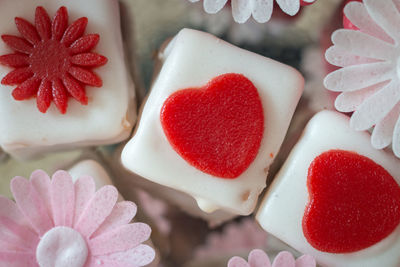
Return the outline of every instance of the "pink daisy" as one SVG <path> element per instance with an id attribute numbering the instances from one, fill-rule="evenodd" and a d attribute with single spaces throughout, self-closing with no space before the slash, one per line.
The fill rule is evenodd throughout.
<path id="1" fill-rule="evenodd" d="M 11 182 L 11 190 L 15 199 L 16 203 L 0 195 L 0 265 L 20 267 L 27 266 L 60 267 L 101 266 L 126 267 L 143 266 L 151 262 L 156 255 L 151 247 L 141 244 L 150 237 L 151 229 L 146 223 L 130 223 L 136 212 L 137 208 L 134 203 L 127 201 L 117 202 L 118 192 L 114 186 L 108 185 L 103 187 L 96 192 L 93 178 L 89 176 L 82 176 L 74 184 L 70 175 L 64 171 L 57 171 L 51 179 L 45 172 L 38 170 L 33 172 L 29 180 L 22 177 L 15 177 Z"/>
<path id="2" fill-rule="evenodd" d="M 273 261 L 272 266 L 268 256 L 265 252 L 259 249 L 254 249 L 256 250 L 251 251 L 248 258 L 248 263 L 242 258 L 236 256 L 230 259 L 227 266 L 230 267 L 315 267 L 316 263 L 315 259 L 311 256 L 307 255 L 304 255 L 295 260 L 291 253 L 284 251 L 280 252 Z"/>

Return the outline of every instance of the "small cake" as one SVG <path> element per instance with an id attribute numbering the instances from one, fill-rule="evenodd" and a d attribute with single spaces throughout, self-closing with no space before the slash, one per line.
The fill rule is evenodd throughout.
<path id="1" fill-rule="evenodd" d="M 27 158 L 46 151 L 85 146 L 117 143 L 128 137 L 136 119 L 134 97 L 134 88 L 125 64 L 120 27 L 118 0 L 89 0 L 84 2 L 77 0 L 62 1 L 5 0 L 1 2 L 0 49 L 0 145 L 7 152 L 18 158 Z"/>
<path id="2" fill-rule="evenodd" d="M 303 89 L 303 78 L 297 71 L 290 67 L 275 61 L 236 47 L 209 34 L 184 28 L 166 47 L 161 55 L 163 64 L 160 71 L 157 75 L 147 100 L 143 107 L 140 120 L 134 136 L 124 148 L 121 157 L 123 165 L 132 172 L 152 181 L 184 192 L 194 197 L 200 208 L 207 212 L 224 209 L 232 213 L 246 215 L 252 212 L 256 204 L 258 196 L 265 186 L 268 168 L 278 152 Z"/>
<path id="3" fill-rule="evenodd" d="M 390 153 L 380 150 L 375 150 L 370 143 L 370 135 L 366 132 L 356 132 L 350 128 L 348 116 L 332 111 L 322 111 L 313 117 L 306 128 L 302 137 L 293 150 L 268 191 L 256 216 L 258 221 L 264 229 L 299 251 L 315 257 L 321 266 L 343 267 L 362 266 L 378 266 L 393 267 L 398 266 L 400 243 L 398 237 L 400 233 L 400 175 L 400 161 Z"/>

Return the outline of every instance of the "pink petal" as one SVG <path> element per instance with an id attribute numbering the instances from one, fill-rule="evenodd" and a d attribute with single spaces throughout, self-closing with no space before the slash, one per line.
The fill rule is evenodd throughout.
<path id="1" fill-rule="evenodd" d="M 101 78 L 91 71 L 83 68 L 71 66 L 68 72 L 77 80 L 83 83 L 91 86 L 100 87 L 102 86 L 102 82 Z"/>
<path id="2" fill-rule="evenodd" d="M 106 64 L 107 60 L 107 58 L 101 55 L 94 53 L 84 53 L 73 56 L 71 59 L 71 63 L 75 64 L 76 65 L 90 67 L 100 66 Z"/>
<path id="3" fill-rule="evenodd" d="M 154 249 L 146 245 L 140 245 L 136 247 L 127 251 L 119 252 L 107 255 L 100 256 L 96 256 L 91 259 L 94 264 L 97 260 L 98 261 L 102 262 L 104 266 L 123 267 L 132 267 L 143 266 L 147 265 L 153 261 L 155 257 L 155 253 Z M 99 266 L 93 264 L 92 266 Z"/>
<path id="4" fill-rule="evenodd" d="M 18 53 L 14 54 L 12 54 L 4 55 L 0 56 L 0 64 L 5 66 L 14 67 L 16 68 L 21 67 L 28 66 L 29 64 L 29 56 L 24 54 Z"/>
<path id="5" fill-rule="evenodd" d="M 52 94 L 53 100 L 60 113 L 65 114 L 67 109 L 68 103 L 68 98 L 65 87 L 59 79 L 55 79 L 52 84 Z"/>
<path id="6" fill-rule="evenodd" d="M 30 98 L 36 95 L 37 92 L 41 81 L 37 78 L 36 77 L 32 77 L 24 82 L 13 90 L 12 95 L 13 96 L 15 100 L 25 100 Z"/>
<path id="7" fill-rule="evenodd" d="M 33 74 L 29 67 L 25 68 L 18 68 L 14 70 L 9 73 L 2 79 L 1 83 L 4 85 L 16 85 L 22 83 L 33 76 Z"/>
<path id="8" fill-rule="evenodd" d="M 0 250 L 0 263 L 7 263 L 6 265 L 2 265 L 2 266 L 13 267 L 38 267 L 38 265 L 36 262 L 35 254 L 33 253 L 20 252 L 12 251 L 6 251 Z"/>
<path id="9" fill-rule="evenodd" d="M 400 100 L 400 96 L 399 83 L 393 81 L 368 98 L 359 106 L 352 116 L 350 122 L 351 127 L 356 130 L 366 130 L 376 124 L 384 118 L 394 107 Z"/>
<path id="10" fill-rule="evenodd" d="M 392 1 L 386 1 L 366 0 L 362 0 L 370 17 L 391 37 L 396 40 L 400 40 L 400 35 L 398 30 L 400 27 L 400 18 L 399 13 L 396 7 Z"/>
<path id="11" fill-rule="evenodd" d="M 15 18 L 15 22 L 18 30 L 24 38 L 32 44 L 36 44 L 36 43 L 40 42 L 40 38 L 34 26 L 30 23 L 24 19 L 20 18 L 16 17 L 18 18 Z"/>
<path id="12" fill-rule="evenodd" d="M 338 92 L 343 91 L 354 91 L 368 87 L 381 82 L 387 81 L 391 79 L 393 75 L 393 71 L 392 63 L 386 62 L 378 62 L 362 65 L 356 65 L 342 68 L 333 72 L 326 76 L 324 80 L 324 84 L 326 88 L 332 91 Z"/>
<path id="13" fill-rule="evenodd" d="M 39 238 L 35 232 L 29 227 L 25 225 L 22 225 L 16 222 L 5 216 L 0 216 L 0 241 L 1 247 L 9 249 L 29 252 L 35 250 L 39 242 Z"/>
<path id="14" fill-rule="evenodd" d="M 24 39 L 16 36 L 10 35 L 1 35 L 2 39 L 9 47 L 18 52 L 29 54 L 32 52 L 33 48 L 31 44 Z"/>
<path id="15" fill-rule="evenodd" d="M 227 267 L 251 267 L 243 258 L 236 256 L 234 257 L 232 257 L 228 262 Z"/>
<path id="16" fill-rule="evenodd" d="M 122 225 L 129 224 L 134 217 L 136 213 L 137 209 L 137 207 L 135 203 L 128 201 L 124 201 L 116 204 L 110 214 L 103 223 L 96 231 L 93 235 L 92 238 L 97 237 L 97 236 L 112 230 Z"/>
<path id="17" fill-rule="evenodd" d="M 35 19 L 35 25 L 38 32 L 42 40 L 46 40 L 51 38 L 51 21 L 48 14 L 44 8 L 40 6 L 36 8 Z"/>
<path id="18" fill-rule="evenodd" d="M 345 7 L 343 11 L 346 16 L 352 23 L 354 25 L 358 28 L 363 32 L 370 35 L 374 36 L 384 41 L 391 43 L 393 43 L 393 39 L 386 34 L 371 18 L 366 9 L 363 3 L 354 1 L 349 3 Z"/>
<path id="19" fill-rule="evenodd" d="M 76 181 L 74 186 L 75 190 L 75 206 L 74 223 L 74 227 L 76 227 L 76 224 L 81 215 L 83 211 L 86 207 L 92 197 L 94 196 L 95 192 L 95 184 L 93 178 L 89 176 L 82 176 Z"/>
<path id="20" fill-rule="evenodd" d="M 50 106 L 52 98 L 52 89 L 51 82 L 50 82 L 46 80 L 42 80 L 37 93 L 37 106 L 40 112 L 45 113 L 48 109 Z"/>
<path id="21" fill-rule="evenodd" d="M 86 95 L 85 90 L 81 85 L 79 82 L 78 82 L 73 78 L 67 75 L 63 78 L 63 83 L 66 89 L 69 94 L 83 105 L 87 105 L 88 103 L 88 99 Z"/>
<path id="22" fill-rule="evenodd" d="M 53 20 L 52 27 L 52 38 L 55 40 L 61 40 L 62 36 L 63 36 L 66 29 L 68 25 L 68 13 L 66 7 L 62 6 L 63 7 L 59 8 Z"/>
<path id="23" fill-rule="evenodd" d="M 86 35 L 80 38 L 73 43 L 70 48 L 70 52 L 75 55 L 76 54 L 77 54 L 89 51 L 93 49 L 98 43 L 100 39 L 100 36 L 97 34 L 88 34 L 90 35 Z"/>
<path id="24" fill-rule="evenodd" d="M 295 263 L 295 267 L 316 267 L 316 263 L 315 258 L 309 255 L 303 255 L 297 259 Z"/>
<path id="25" fill-rule="evenodd" d="M 113 230 L 106 233 L 100 235 L 88 241 L 91 253 L 93 256 L 102 255 L 124 251 L 131 249 L 137 246 L 148 239 L 151 233 L 151 228 L 147 224 L 141 223 L 135 223 L 131 224 L 123 225 Z"/>
<path id="26" fill-rule="evenodd" d="M 82 235 L 88 238 L 92 235 L 105 220 L 110 214 L 118 198 L 118 192 L 115 187 L 108 185 L 103 187 L 98 191 L 95 194 L 91 199 L 79 218 L 75 227 Z"/>
<path id="27" fill-rule="evenodd" d="M 51 189 L 51 199 L 52 207 L 54 222 L 55 226 L 65 226 L 70 227 L 73 225 L 74 207 L 75 206 L 74 202 L 75 198 L 74 191 L 74 185 L 72 181 L 72 177 L 68 173 L 64 171 L 58 171 L 52 176 Z"/>
<path id="28" fill-rule="evenodd" d="M 295 260 L 292 255 L 292 254 L 286 251 L 283 251 L 279 253 L 274 260 L 272 267 L 295 267 Z"/>
<path id="29" fill-rule="evenodd" d="M 14 177 L 11 182 L 11 190 L 16 201 L 17 205 L 22 213 L 29 221 L 34 230 L 41 236 L 54 226 L 47 212 L 47 209 L 41 198 L 38 193 L 32 185 L 25 178 L 21 177 Z"/>
<path id="30" fill-rule="evenodd" d="M 400 116 L 400 103 L 398 103 L 385 118 L 376 125 L 373 131 L 371 138 L 371 142 L 373 147 L 377 149 L 382 149 L 388 146 L 392 141 L 393 134 L 395 125 L 397 120 Z"/>
<path id="31" fill-rule="evenodd" d="M 252 250 L 249 255 L 249 263 L 251 267 L 271 267 L 271 264 L 268 255 L 263 251 L 259 249 L 254 249 L 256 250 Z"/>
<path id="32" fill-rule="evenodd" d="M 18 209 L 17 205 L 12 201 L 0 195 L 0 240 L 4 242 L 7 238 L 10 242 L 10 237 L 15 243 L 9 245 L 18 246 L 25 249 L 30 249 L 34 243 L 38 241 L 38 238 L 36 234 L 30 226 L 29 223 L 24 216 Z M 15 237 L 11 237 L 10 234 L 13 236 Z M 12 233 L 12 228 L 14 230 Z"/>
<path id="33" fill-rule="evenodd" d="M 388 43 L 369 35 L 359 31 L 342 29 L 335 31 L 332 35 L 332 41 L 336 46 L 341 47 L 347 50 L 349 54 L 352 54 L 358 56 L 383 60 L 390 60 L 396 51 L 396 47 Z"/>
<path id="34" fill-rule="evenodd" d="M 87 22 L 88 24 L 88 20 L 86 17 L 82 17 L 73 23 L 66 29 L 61 41 L 63 43 L 67 46 L 69 46 L 75 41 L 82 36 L 86 28 Z"/>

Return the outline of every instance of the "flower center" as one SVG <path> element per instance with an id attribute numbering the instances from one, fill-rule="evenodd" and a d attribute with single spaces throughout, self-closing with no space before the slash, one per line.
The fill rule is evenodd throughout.
<path id="1" fill-rule="evenodd" d="M 49 40 L 45 40 L 35 45 L 29 60 L 32 71 L 38 77 L 42 79 L 46 79 L 53 80 L 58 77 L 64 77 L 71 65 L 70 60 L 70 55 L 67 47 L 63 44 L 58 41 L 53 40 Z"/>
<path id="2" fill-rule="evenodd" d="M 88 249 L 85 241 L 81 234 L 75 230 L 68 227 L 61 226 L 50 229 L 41 239 L 36 250 L 36 256 L 38 264 L 42 267 L 83 267 L 86 261 L 88 254 Z"/>

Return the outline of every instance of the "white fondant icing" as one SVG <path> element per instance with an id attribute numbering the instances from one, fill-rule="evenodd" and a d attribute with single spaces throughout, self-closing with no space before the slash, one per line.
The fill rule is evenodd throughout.
<path id="1" fill-rule="evenodd" d="M 96 189 L 97 190 L 106 185 L 113 185 L 113 183 L 105 169 L 97 162 L 93 160 L 85 160 L 78 163 L 71 168 L 68 171 L 72 177 L 73 181 L 75 182 L 80 176 L 87 175 L 93 177 L 94 181 L 95 181 Z"/>
<path id="2" fill-rule="evenodd" d="M 255 206 L 259 194 L 265 186 L 267 170 L 273 159 L 268 155 L 277 153 L 285 135 L 292 116 L 303 89 L 303 78 L 297 71 L 290 67 L 272 60 L 236 47 L 209 34 L 193 30 L 183 29 L 169 45 L 163 56 L 164 63 L 160 72 L 154 83 L 150 94 L 143 108 L 141 118 L 134 137 L 127 144 L 122 153 L 122 163 L 128 169 L 152 181 L 187 193 L 197 198 L 201 198 L 208 201 L 210 205 L 225 209 L 232 213 L 245 215 L 251 213 Z M 251 80 L 256 87 L 261 98 L 265 114 L 265 131 L 258 155 L 248 169 L 237 178 L 233 180 L 217 178 L 204 173 L 190 165 L 175 152 L 166 138 L 160 122 L 160 111 L 164 102 L 173 92 L 183 89 L 203 86 L 213 78 L 224 73 L 241 73 Z"/>
<path id="3" fill-rule="evenodd" d="M 86 261 L 88 254 L 88 250 L 86 242 L 80 233 L 69 227 L 60 226 L 50 229 L 41 239 L 36 250 L 36 256 L 38 264 L 42 267 L 83 267 Z"/>
<path id="4" fill-rule="evenodd" d="M 8 86 L 0 85 L 0 145 L 7 152 L 18 158 L 28 158 L 34 155 L 45 151 L 63 149 L 79 146 L 83 146 L 116 143 L 128 137 L 136 118 L 134 95 L 134 88 L 125 65 L 120 26 L 118 0 L 54 0 L 50 1 L 44 0 L 3 0 L 1 2 L 0 15 L 1 19 L 0 34 L 10 34 L 20 36 L 15 25 L 14 18 L 18 16 L 34 23 L 35 8 L 42 5 L 52 18 L 59 7 L 66 6 L 69 14 L 69 23 L 85 15 L 88 19 L 86 33 L 98 33 L 100 37 L 100 42 L 94 50 L 108 58 L 107 64 L 93 70 L 103 79 L 103 86 L 99 88 L 85 87 L 89 100 L 89 104 L 85 106 L 70 98 L 68 109 L 65 115 L 60 114 L 53 102 L 46 114 L 40 113 L 36 106 L 36 99 L 24 101 L 15 101 L 10 94 L 15 86 Z M 0 40 L 0 56 L 13 52 Z M 0 80 L 13 69 L 0 65 Z"/>
<path id="5" fill-rule="evenodd" d="M 341 267 L 374 267 L 378 266 L 395 267 L 399 265 L 400 259 L 399 253 L 400 249 L 400 226 L 394 232 L 382 241 L 366 249 L 354 253 L 336 254 L 320 252 L 312 247 L 304 237 L 302 229 L 302 218 L 308 201 L 307 174 L 309 166 L 316 157 L 324 152 L 334 149 L 353 151 L 371 159 L 384 168 L 400 183 L 400 161 L 390 154 L 381 150 L 376 150 L 371 147 L 369 134 L 365 132 L 357 132 L 350 129 L 348 116 L 332 111 L 322 111 L 312 118 L 305 130 L 302 137 L 293 150 L 275 179 L 262 202 L 256 218 L 264 229 L 302 253 L 309 254 L 315 257 L 320 266 Z"/>

